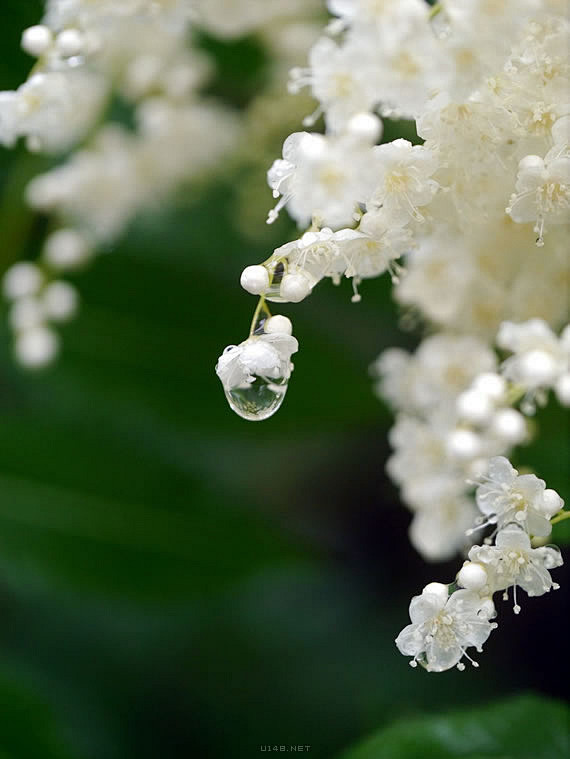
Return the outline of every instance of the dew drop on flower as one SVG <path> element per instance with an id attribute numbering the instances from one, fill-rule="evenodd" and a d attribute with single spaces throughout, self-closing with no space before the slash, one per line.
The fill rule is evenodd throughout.
<path id="1" fill-rule="evenodd" d="M 271 264 L 271 269 L 270 284 L 265 293 L 266 299 L 273 302 L 283 302 L 284 300 L 280 294 L 280 290 L 281 282 L 285 273 L 285 266 L 283 261 L 277 261 Z"/>
<path id="2" fill-rule="evenodd" d="M 272 416 L 282 405 L 288 386 L 288 381 L 285 377 L 276 379 L 261 377 L 256 377 L 254 381 L 225 391 L 225 395 L 232 410 L 242 418 L 251 421 L 262 421 Z"/>

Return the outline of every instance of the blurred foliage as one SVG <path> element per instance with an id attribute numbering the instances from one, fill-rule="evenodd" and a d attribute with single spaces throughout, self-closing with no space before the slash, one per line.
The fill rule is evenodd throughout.
<path id="1" fill-rule="evenodd" d="M 209 85 L 205 94 L 223 98 L 227 102 L 239 108 L 246 106 L 256 91 L 260 91 L 267 84 L 269 60 L 267 52 L 261 43 L 254 37 L 248 37 L 236 40 L 218 40 L 203 31 L 195 35 L 194 44 L 217 62 L 213 80 Z"/>
<path id="2" fill-rule="evenodd" d="M 566 673 L 556 621 L 565 614 L 562 593 L 530 601 L 516 621 L 505 607 L 500 628 L 488 643 L 481 670 L 435 676 L 412 671 L 392 645 L 396 633 L 406 623 L 408 598 L 431 579 L 452 579 L 456 563 L 427 567 L 406 540 L 409 518 L 383 473 L 391 414 L 372 394 L 366 367 L 381 349 L 396 344 L 412 346 L 417 338 L 400 332 L 387 278 L 363 284 L 363 303 L 350 304 L 350 286 L 320 286 L 314 297 L 290 310 L 301 345 L 285 406 L 277 416 L 260 425 L 247 423 L 230 413 L 212 368 L 223 346 L 246 337 L 254 301 L 237 286 L 240 270 L 295 233 L 288 221 L 244 233 L 238 218 L 241 176 L 225 175 L 213 186 L 191 187 L 174 206 L 140 218 L 121 242 L 76 280 L 83 299 L 81 315 L 63 331 L 63 357 L 53 368 L 37 374 L 22 372 L 12 361 L 7 327 L 0 325 L 0 699 L 0 758 L 9 759 L 173 759 L 183 756 L 247 759 L 269 744 L 309 744 L 314 759 L 329 759 L 364 735 L 402 718 L 433 731 L 449 707 L 478 705 L 525 688 L 564 698 Z M 0 153 L 0 273 L 18 258 L 36 256 L 47 220 L 31 215 L 21 197 L 27 179 L 44 166 L 42 160 L 19 151 Z M 520 462 L 531 464 L 554 487 L 567 487 L 568 441 L 560 426 L 561 411 L 553 406 L 538 415 L 542 443 L 521 451 Z M 3 5 L 5 50 L 0 66 L 0 86 L 15 87 L 25 76 L 30 62 L 18 50 L 20 31 L 40 18 L 39 3 L 11 0 Z M 240 88 L 232 103 L 246 103 L 263 75 L 264 59 L 253 41 L 219 48 L 228 70 L 238 61 Z M 531 738 L 537 724 L 515 713 L 517 734 Z M 395 723 L 391 759 L 407 758 Z M 539 695 L 537 708 L 547 716 L 558 709 Z M 556 747 L 558 738 L 545 730 L 542 745 Z M 275 155 L 286 133 L 275 135 Z M 266 165 L 255 168 L 261 184 Z"/>
<path id="3" fill-rule="evenodd" d="M 454 759 L 459 756 L 468 759 L 482 759 L 487 756 L 496 759 L 560 759 L 570 754 L 570 741 L 568 731 L 570 711 L 567 706 L 552 701 L 529 696 L 522 696 L 504 702 L 465 712 L 451 713 L 447 717 L 400 722 L 382 731 L 378 735 L 355 750 L 344 755 L 345 759 L 391 759 L 396 756 L 406 759 Z M 545 744 L 545 734 L 549 738 Z"/>

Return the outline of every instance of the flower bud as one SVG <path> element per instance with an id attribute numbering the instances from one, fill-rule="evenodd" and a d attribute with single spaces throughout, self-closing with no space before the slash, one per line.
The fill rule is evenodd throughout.
<path id="1" fill-rule="evenodd" d="M 10 325 L 15 332 L 25 331 L 42 325 L 45 318 L 45 314 L 42 304 L 36 297 L 28 296 L 16 300 L 10 309 L 9 314 L 9 321 Z"/>
<path id="2" fill-rule="evenodd" d="M 467 429 L 456 429 L 448 436 L 447 443 L 447 450 L 450 455 L 457 459 L 466 460 L 473 458 L 479 455 L 481 447 L 481 441 L 478 435 Z"/>
<path id="3" fill-rule="evenodd" d="M 466 562 L 457 575 L 457 582 L 463 587 L 468 590 L 479 591 L 487 584 L 487 572 L 481 564 L 473 562 Z"/>
<path id="4" fill-rule="evenodd" d="M 544 160 L 540 156 L 536 155 L 527 155 L 520 160 L 519 165 L 519 171 L 524 172 L 540 170 L 544 169 Z"/>
<path id="5" fill-rule="evenodd" d="M 27 28 L 23 33 L 21 43 L 22 49 L 27 53 L 35 57 L 39 57 L 45 53 L 50 47 L 53 41 L 53 36 L 51 31 L 47 26 L 41 25 L 37 25 Z"/>
<path id="6" fill-rule="evenodd" d="M 530 351 L 521 357 L 520 362 L 520 369 L 524 382 L 531 386 L 550 385 L 554 380 L 557 373 L 557 368 L 555 360 L 550 354 L 545 351 L 537 349 Z"/>
<path id="7" fill-rule="evenodd" d="M 245 268 L 241 274 L 240 283 L 245 290 L 251 294 L 256 295 L 260 295 L 264 293 L 269 286 L 269 274 L 263 265 L 253 265 Z"/>
<path id="8" fill-rule="evenodd" d="M 48 318 L 59 322 L 63 322 L 69 320 L 76 313 L 78 305 L 78 297 L 76 289 L 71 285 L 66 282 L 60 281 L 54 281 L 47 286 L 42 294 L 42 303 Z"/>
<path id="9" fill-rule="evenodd" d="M 491 399 L 495 401 L 501 400 L 504 396 L 507 386 L 506 380 L 499 374 L 491 372 L 486 372 L 477 376 L 473 382 L 472 389 L 476 390 L 486 395 Z"/>
<path id="10" fill-rule="evenodd" d="M 487 395 L 480 391 L 475 389 L 471 389 L 461 394 L 457 400 L 457 411 L 461 418 L 474 424 L 484 424 L 490 419 L 493 412 L 493 405 L 491 399 Z"/>
<path id="11" fill-rule="evenodd" d="M 20 262 L 13 265 L 5 274 L 3 280 L 3 288 L 4 294 L 8 299 L 15 300 L 24 297 L 35 295 L 41 287 L 43 280 L 43 276 L 41 271 L 35 264 L 28 262 Z"/>
<path id="12" fill-rule="evenodd" d="M 549 488 L 544 491 L 540 505 L 540 511 L 549 518 L 553 517 L 557 513 L 564 507 L 564 501 L 555 490 Z"/>
<path id="13" fill-rule="evenodd" d="M 59 348 L 59 341 L 56 334 L 48 328 L 42 326 L 38 326 L 23 332 L 18 336 L 15 342 L 15 352 L 16 358 L 20 364 L 28 368 L 40 368 L 45 366 L 51 362 L 56 356 Z"/>
<path id="14" fill-rule="evenodd" d="M 311 287 L 309 281 L 303 274 L 286 274 L 283 278 L 280 287 L 280 296 L 286 301 L 296 303 L 301 301 L 311 293 Z"/>
<path id="15" fill-rule="evenodd" d="M 58 51 L 63 57 L 67 58 L 79 55 L 82 51 L 84 46 L 84 38 L 80 31 L 76 29 L 65 29 L 57 36 L 56 43 L 56 47 Z"/>
<path id="16" fill-rule="evenodd" d="M 422 591 L 422 595 L 430 594 L 436 596 L 445 601 L 448 599 L 449 593 L 448 586 L 444 584 L 436 582 L 432 582 L 425 586 Z"/>
<path id="17" fill-rule="evenodd" d="M 74 229 L 62 228 L 52 233 L 47 239 L 44 246 L 43 255 L 45 261 L 52 267 L 56 269 L 71 269 L 79 266 L 88 260 L 91 253 L 88 243 L 82 235 Z"/>
<path id="18" fill-rule="evenodd" d="M 374 114 L 366 112 L 356 114 L 348 121 L 347 128 L 347 132 L 353 137 L 364 142 L 372 144 L 376 144 L 382 135 L 383 129 L 383 124 L 380 118 Z"/>
<path id="19" fill-rule="evenodd" d="M 269 334 L 283 334 L 292 335 L 292 322 L 288 317 L 281 315 L 276 315 L 271 317 L 265 322 L 264 331 Z"/>
<path id="20" fill-rule="evenodd" d="M 324 154 L 327 147 L 327 143 L 326 139 L 323 135 L 314 133 L 304 133 L 299 145 L 299 152 L 303 159 L 308 160 L 319 160 Z"/>
<path id="21" fill-rule="evenodd" d="M 493 418 L 491 425 L 491 431 L 500 439 L 512 445 L 516 445 L 524 441 L 527 436 L 527 428 L 524 416 L 519 412 L 511 408 L 506 408 L 498 411 Z"/>

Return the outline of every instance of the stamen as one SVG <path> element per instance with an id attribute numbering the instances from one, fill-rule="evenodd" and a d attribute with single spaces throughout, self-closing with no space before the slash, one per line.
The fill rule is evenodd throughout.
<path id="1" fill-rule="evenodd" d="M 352 281 L 353 291 L 354 293 L 351 299 L 351 302 L 356 303 L 361 301 L 362 297 L 358 291 L 358 287 L 360 283 L 359 277 L 353 277 Z"/>
<path id="2" fill-rule="evenodd" d="M 303 118 L 302 122 L 304 126 L 313 127 L 323 113 L 323 109 L 320 104 L 313 113 Z"/>
<path id="3" fill-rule="evenodd" d="M 279 213 L 288 201 L 290 196 L 282 196 L 279 201 L 274 208 L 269 211 L 266 223 L 269 225 L 274 223 L 278 219 Z"/>
<path id="4" fill-rule="evenodd" d="M 479 667 L 479 663 L 472 659 L 466 651 L 464 651 L 463 654 L 471 663 L 473 667 L 477 668 Z"/>
<path id="5" fill-rule="evenodd" d="M 513 586 L 513 596 L 514 604 L 513 609 L 514 613 L 518 615 L 520 613 L 521 609 L 520 605 L 518 605 L 517 600 L 517 596 L 516 592 L 517 588 L 516 582 Z"/>

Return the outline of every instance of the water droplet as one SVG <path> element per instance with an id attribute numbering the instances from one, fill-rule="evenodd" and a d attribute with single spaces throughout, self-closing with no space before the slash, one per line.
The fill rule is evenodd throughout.
<path id="1" fill-rule="evenodd" d="M 283 261 L 275 261 L 266 266 L 268 267 L 270 274 L 270 285 L 264 294 L 267 300 L 274 302 L 284 302 L 280 295 L 280 290 L 281 282 L 285 273 L 285 266 Z"/>
<path id="2" fill-rule="evenodd" d="M 226 397 L 232 410 L 244 419 L 251 421 L 262 421 L 272 416 L 282 405 L 288 386 L 288 378 L 268 378 L 259 376 L 252 383 L 245 383 L 241 386 L 225 391 Z"/>

